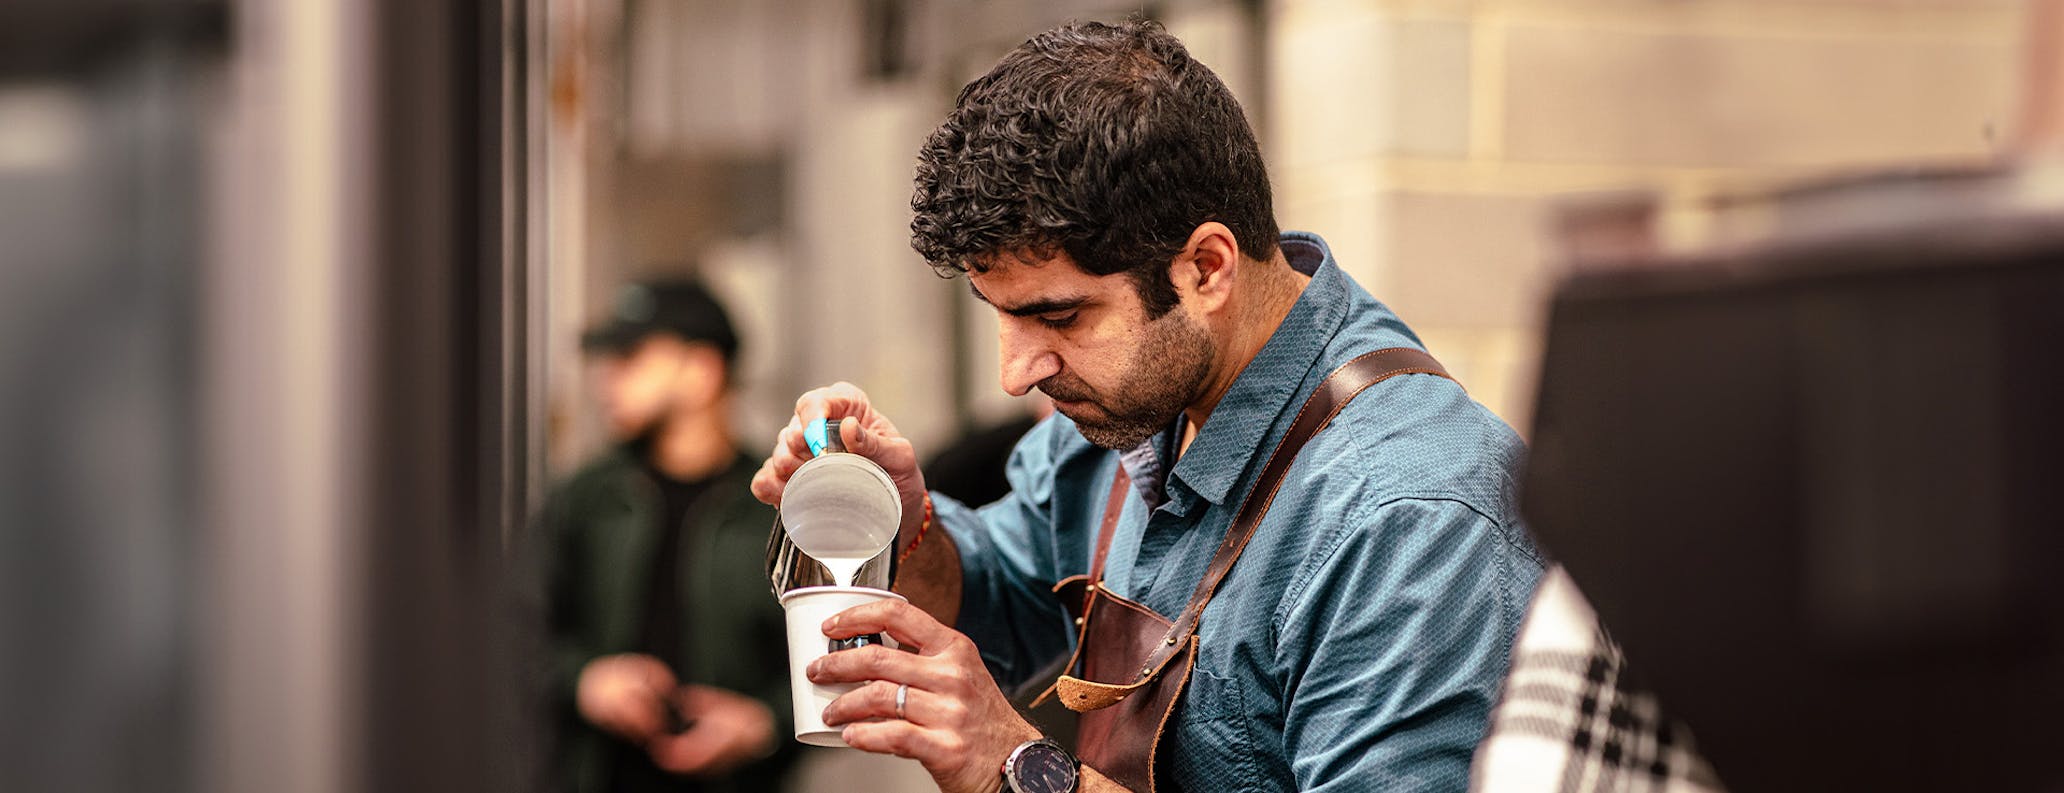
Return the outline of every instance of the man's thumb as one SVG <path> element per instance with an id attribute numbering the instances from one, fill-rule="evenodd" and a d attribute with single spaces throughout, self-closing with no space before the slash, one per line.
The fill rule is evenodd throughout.
<path id="1" fill-rule="evenodd" d="M 871 458 L 877 449 L 878 443 L 871 433 L 862 428 L 859 421 L 852 417 L 840 418 L 839 433 L 842 441 L 847 451 Z"/>

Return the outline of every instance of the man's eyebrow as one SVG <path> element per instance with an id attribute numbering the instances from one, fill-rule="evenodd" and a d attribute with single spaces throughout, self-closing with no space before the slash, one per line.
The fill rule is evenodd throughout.
<path id="1" fill-rule="evenodd" d="M 1066 311 L 1074 310 L 1089 302 L 1090 298 L 1084 295 L 1041 298 L 1019 306 L 1002 306 L 992 303 L 970 280 L 969 287 L 971 292 L 976 299 L 993 306 L 1004 313 L 1017 317 L 1029 317 Z"/>

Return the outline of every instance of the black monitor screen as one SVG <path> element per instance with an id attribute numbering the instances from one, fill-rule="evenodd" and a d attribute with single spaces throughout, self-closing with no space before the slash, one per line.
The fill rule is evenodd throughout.
<path id="1" fill-rule="evenodd" d="M 2025 222 L 1812 245 L 1645 270 L 1582 276 L 1563 285 L 1552 307 L 1525 497 L 1527 518 L 1550 554 L 1565 565 L 1626 652 L 1631 669 L 1690 730 L 1724 782 L 1733 790 L 2064 790 L 2064 728 L 2064 457 L 2064 235 Z"/>

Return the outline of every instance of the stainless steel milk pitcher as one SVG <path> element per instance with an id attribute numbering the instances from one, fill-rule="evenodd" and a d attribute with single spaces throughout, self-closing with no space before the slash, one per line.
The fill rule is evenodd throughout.
<path id="1" fill-rule="evenodd" d="M 766 566 L 773 594 L 778 598 L 790 591 L 807 587 L 832 586 L 837 583 L 828 567 L 800 550 L 793 542 L 778 511 L 768 540 Z M 851 586 L 888 589 L 894 574 L 894 543 L 890 542 L 886 548 L 860 565 Z M 834 423 L 830 429 L 815 437 L 822 445 L 813 444 L 819 455 L 847 454 Z M 875 464 L 855 455 L 856 459 L 871 467 Z"/>

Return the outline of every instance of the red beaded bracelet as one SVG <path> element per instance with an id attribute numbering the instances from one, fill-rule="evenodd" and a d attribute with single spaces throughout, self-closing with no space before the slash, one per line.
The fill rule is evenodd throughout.
<path id="1" fill-rule="evenodd" d="M 904 563 L 922 542 L 933 521 L 934 515 L 932 499 L 927 491 L 923 504 L 923 519 L 919 529 L 914 539 L 901 553 L 897 558 L 896 563 L 899 568 Z"/>

